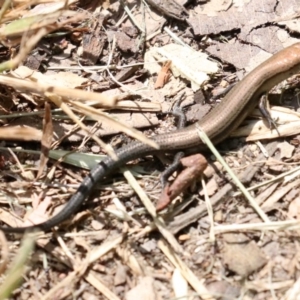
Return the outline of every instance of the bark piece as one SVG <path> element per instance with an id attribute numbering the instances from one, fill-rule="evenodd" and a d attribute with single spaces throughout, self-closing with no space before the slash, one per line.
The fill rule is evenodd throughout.
<path id="1" fill-rule="evenodd" d="M 180 20 L 184 20 L 188 15 L 188 13 L 186 9 L 175 1 L 176 0 L 148 0 L 148 3 L 158 11 L 164 15 L 173 18 Z"/>
<path id="2" fill-rule="evenodd" d="M 103 48 L 107 40 L 107 38 L 103 31 L 101 33 L 101 28 L 103 23 L 107 16 L 103 15 L 100 14 L 98 20 L 92 24 L 92 27 L 90 32 L 83 35 L 82 45 L 83 49 L 83 53 L 82 56 L 84 60 L 86 65 L 91 65 L 91 66 L 95 65 L 98 60 L 100 55 L 101 55 Z"/>

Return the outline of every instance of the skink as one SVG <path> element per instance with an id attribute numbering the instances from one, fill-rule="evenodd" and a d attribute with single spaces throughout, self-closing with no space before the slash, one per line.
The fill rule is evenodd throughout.
<path id="1" fill-rule="evenodd" d="M 226 138 L 233 130 L 237 128 L 246 117 L 254 108 L 258 102 L 260 96 L 268 92 L 277 84 L 300 71 L 300 43 L 297 43 L 280 51 L 260 65 L 251 72 L 229 92 L 220 104 L 198 122 L 185 128 L 161 135 L 154 136 L 153 139 L 159 146 L 158 150 L 137 141 L 131 143 L 117 150 L 116 153 L 118 160 L 116 161 L 108 157 L 104 159 L 90 171 L 89 175 L 85 178 L 76 192 L 58 214 L 43 223 L 31 226 L 18 228 L 10 227 L 0 227 L 1 230 L 10 233 L 23 233 L 27 230 L 39 229 L 37 230 L 47 231 L 63 222 L 79 210 L 83 202 L 87 197 L 97 182 L 106 177 L 116 169 L 130 161 L 148 155 L 152 155 L 160 151 L 164 152 L 188 149 L 203 146 L 203 142 L 199 138 L 196 125 L 197 124 L 202 128 L 214 143 L 218 143 Z"/>

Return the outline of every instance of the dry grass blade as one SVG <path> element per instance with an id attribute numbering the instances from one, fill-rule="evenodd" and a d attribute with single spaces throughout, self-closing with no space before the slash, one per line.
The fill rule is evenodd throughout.
<path id="1" fill-rule="evenodd" d="M 2 5 L 0 12 L 0 21 L 1 21 L 6 11 L 9 9 L 11 2 L 10 0 L 5 0 L 4 3 L 1 3 Z"/>
<path id="2" fill-rule="evenodd" d="M 13 20 L 17 20 L 25 13 L 27 13 L 27 8 L 32 6 L 34 5 L 43 4 L 51 2 L 52 1 L 46 0 L 30 0 L 32 1 L 24 0 L 15 0 L 13 1 L 13 5 L 11 5 L 12 0 L 7 0 L 9 1 L 5 1 L 5 3 L 9 2 L 9 7 L 5 11 L 5 13 L 2 19 L 1 18 L 2 23 L 6 23 L 9 21 Z M 66 7 L 67 5 L 69 6 L 72 4 L 77 2 L 79 0 L 58 0 L 56 4 L 56 10 L 62 9 Z M 3 2 L 3 0 L 1 0 L 1 5 Z"/>
<path id="3" fill-rule="evenodd" d="M 198 130 L 199 136 L 207 146 L 210 149 L 217 159 L 228 173 L 229 174 L 236 185 L 241 191 L 247 199 L 253 208 L 262 219 L 266 222 L 270 222 L 269 219 L 266 214 L 262 210 L 244 186 L 239 180 L 234 173 L 226 163 L 224 159 L 222 157 L 209 139 L 208 137 L 202 129 L 198 127 Z"/>
<path id="4" fill-rule="evenodd" d="M 158 246 L 176 268 L 179 269 L 182 275 L 189 283 L 194 289 L 202 299 L 208 300 L 212 300 L 214 299 L 203 285 L 201 282 L 188 267 L 172 249 L 162 240 L 158 241 Z"/>
<path id="5" fill-rule="evenodd" d="M 56 293 L 58 291 L 67 287 L 77 281 L 82 277 L 92 285 L 100 292 L 104 295 L 109 299 L 119 299 L 116 295 L 105 286 L 96 275 L 93 271 L 89 271 L 86 275 L 85 272 L 95 261 L 99 259 L 104 255 L 112 250 L 120 244 L 123 240 L 123 236 L 120 235 L 108 242 L 107 242 L 100 246 L 95 248 L 92 252 L 87 255 L 86 259 L 79 264 L 75 264 L 75 260 L 72 256 L 71 260 L 74 265 L 73 266 L 74 271 L 68 274 L 68 276 L 58 284 L 56 285 L 50 290 L 41 298 L 42 300 L 51 299 Z M 70 294 L 71 290 L 67 288 L 65 294 L 66 292 L 66 296 Z M 69 252 L 66 246 L 61 244 L 65 251 Z M 66 255 L 70 258 L 70 255 Z"/>
<path id="6" fill-rule="evenodd" d="M 104 282 L 103 283 L 99 277 L 99 274 L 94 271 L 90 270 L 92 271 L 89 271 L 85 278 L 87 282 L 88 282 L 94 287 L 102 294 L 108 299 L 113 300 L 121 300 L 121 298 L 117 297 L 106 285 Z"/>
<path id="7" fill-rule="evenodd" d="M 57 23 L 57 17 L 67 13 L 56 12 L 56 13 L 45 15 L 41 20 L 47 20 L 47 26 L 39 26 L 39 29 L 35 29 L 35 31 L 26 32 L 23 36 L 21 42 L 20 49 L 17 55 L 12 59 L 1 64 L 0 65 L 0 73 L 6 70 L 10 70 L 15 68 L 27 57 L 30 52 L 43 37 L 47 34 L 73 21 L 79 21 L 84 18 L 85 14 L 76 14 L 73 12 L 67 12 L 74 17 L 65 20 L 60 23 Z M 2 41 L 9 35 L 14 35 L 18 33 L 18 31 L 13 25 L 12 28 L 8 27 L 0 28 L 0 37 Z M 18 24 L 16 28 L 20 28 L 20 33 L 24 33 L 24 26 Z M 25 29 L 31 26 L 36 23 L 31 24 L 26 24 Z M 41 25 L 40 23 L 37 24 Z"/>
<path id="8" fill-rule="evenodd" d="M 101 122 L 104 117 L 106 121 L 110 123 L 119 130 L 134 138 L 135 138 L 157 149 L 158 145 L 152 140 L 148 138 L 140 132 L 137 130 L 125 125 L 118 122 L 109 116 L 102 112 L 92 107 L 90 107 L 81 103 L 77 101 L 71 101 L 72 105 L 80 110 L 80 112 L 85 114 L 100 122 Z"/>
<path id="9" fill-rule="evenodd" d="M 42 135 L 41 131 L 35 128 L 29 127 L 14 126 L 11 126 L 7 127 L 0 127 L 0 139 L 3 140 L 13 140 L 32 141 L 41 141 Z"/>
<path id="10" fill-rule="evenodd" d="M 48 161 L 49 157 L 49 153 L 52 141 L 53 135 L 53 131 L 52 116 L 50 106 L 48 102 L 45 102 L 45 110 L 43 122 L 43 135 L 41 143 L 41 152 L 39 169 L 36 180 L 41 176 L 44 169 Z"/>
<path id="11" fill-rule="evenodd" d="M 295 283 L 294 283 L 292 287 L 290 287 L 282 299 L 282 300 L 286 300 L 297 299 L 299 298 L 300 290 L 300 279 L 299 277 Z"/>
<path id="12" fill-rule="evenodd" d="M 300 226 L 300 222 L 297 220 L 289 220 L 285 221 L 282 221 L 263 223 L 238 224 L 222 225 L 215 226 L 214 231 L 215 229 L 215 234 L 217 234 L 225 232 L 249 230 L 255 231 L 284 230 L 299 230 Z"/>
<path id="13" fill-rule="evenodd" d="M 108 97 L 98 93 L 89 92 L 81 90 L 67 88 L 46 84 L 39 82 L 35 82 L 24 79 L 19 79 L 7 76 L 0 75 L 0 83 L 13 87 L 18 90 L 25 92 L 30 92 L 38 94 L 43 97 L 48 93 L 56 94 L 64 98 L 69 99 L 73 99 L 75 100 L 79 98 L 87 101 L 91 100 L 93 101 L 97 101 L 101 106 L 106 108 L 110 108 L 114 107 L 115 101 L 114 97 Z"/>
<path id="14" fill-rule="evenodd" d="M 156 214 L 156 210 L 153 204 L 148 197 L 145 192 L 138 183 L 130 171 L 129 172 L 128 170 L 123 172 L 124 176 L 137 194 L 152 217 L 155 225 L 160 232 L 173 248 L 177 253 L 184 253 L 183 249 L 182 248 L 179 244 L 174 236 L 170 232 L 167 228 L 165 224 L 163 219 Z"/>
<path id="15" fill-rule="evenodd" d="M 0 232 L 0 236 L 1 254 L 1 259 L 0 270 L 0 274 L 1 276 L 6 269 L 9 261 L 9 250 L 8 243 L 5 236 L 3 232 Z"/>
<path id="16" fill-rule="evenodd" d="M 30 254 L 33 250 L 35 242 L 35 238 L 33 234 L 25 235 L 23 239 L 22 244 L 14 261 L 0 288 L 0 300 L 7 299 L 14 290 L 20 283 L 22 281 L 22 277 Z"/>
<path id="17" fill-rule="evenodd" d="M 90 136 L 97 142 L 100 147 L 104 148 L 107 153 L 114 159 L 117 159 L 116 155 L 114 154 L 113 150 L 110 145 L 107 145 L 100 140 L 97 136 L 91 133 L 90 132 L 88 128 L 81 122 L 66 103 L 63 102 L 62 98 L 58 96 L 53 94 L 47 93 L 47 97 L 60 108 L 79 126 Z"/>

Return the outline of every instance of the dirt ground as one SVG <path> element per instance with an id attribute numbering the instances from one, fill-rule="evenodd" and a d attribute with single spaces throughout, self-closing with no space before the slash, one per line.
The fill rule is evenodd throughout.
<path id="1" fill-rule="evenodd" d="M 75 193 L 90 169 L 106 156 L 136 139 L 151 144 L 151 137 L 176 130 L 178 109 L 185 114 L 187 126 L 198 121 L 220 103 L 230 88 L 274 54 L 300 41 L 300 0 L 162 1 L 155 0 L 101 1 L 21 1 L 2 1 L 0 13 L 0 112 L 0 147 L 1 181 L 0 226 L 19 227 L 42 223 L 58 213 Z M 167 177 L 160 177 L 174 160 L 174 153 L 140 156 L 98 182 L 78 212 L 50 231 L 19 234 L 0 233 L 0 299 L 124 299 L 128 300 L 181 299 L 300 299 L 300 229 L 299 225 L 300 151 L 299 75 L 294 75 L 270 90 L 266 110 L 272 117 L 262 116 L 260 108 L 247 112 L 248 116 L 238 128 L 223 131 L 216 152 L 198 147 L 201 155 L 186 153 L 179 167 Z M 238 108 L 233 105 L 230 112 Z"/>

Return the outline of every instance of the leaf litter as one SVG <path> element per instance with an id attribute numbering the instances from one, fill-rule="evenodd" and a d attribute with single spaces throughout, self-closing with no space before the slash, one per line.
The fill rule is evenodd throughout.
<path id="1" fill-rule="evenodd" d="M 244 75 L 273 53 L 299 40 L 290 31 L 298 32 L 297 1 L 282 1 L 277 6 L 275 1 L 212 1 L 184 6 L 171 0 L 162 2 L 152 0 L 147 3 L 135 1 L 113 1 L 81 3 L 77 1 L 17 2 L 3 11 L 0 27 L 2 45 L 0 49 L 2 71 L 12 70 L 1 75 L 1 95 L 9 100 L 0 104 L 2 116 L 1 139 L 2 171 L 0 220 L 12 226 L 22 226 L 26 217 L 32 222 L 38 222 L 56 213 L 75 191 L 86 173 L 59 162 L 47 161 L 55 151 L 65 153 L 78 150 L 101 155 L 113 152 L 112 147 L 118 147 L 132 140 L 124 134 L 150 142 L 130 126 L 146 129 L 145 134 L 149 137 L 175 128 L 172 117 L 166 117 L 172 106 L 174 96 L 185 90 L 187 98 L 182 105 L 189 103 L 193 112 L 193 93 L 201 88 L 208 97 Z M 298 114 L 292 109 L 272 107 L 272 114 L 277 121 L 280 138 L 286 137 L 287 144 L 280 143 L 277 132 L 269 130 L 256 112 L 233 135 L 257 142 L 251 146 L 236 138 L 226 141 L 220 147 L 227 152 L 225 156 L 228 164 L 235 169 L 242 181 L 250 182 L 260 206 L 272 221 L 265 224 L 240 196 L 232 194 L 232 188 L 216 163 L 217 172 L 211 171 L 205 194 L 211 195 L 214 212 L 209 218 L 198 185 L 176 198 L 171 206 L 158 215 L 151 200 L 158 200 L 160 191 L 157 186 L 159 166 L 150 159 L 140 160 L 133 170 L 137 180 L 126 170 L 122 170 L 127 182 L 118 173 L 110 180 L 100 183 L 81 213 L 70 220 L 55 233 L 38 235 L 36 252 L 32 252 L 22 288 L 10 290 L 12 299 L 38 298 L 119 299 L 136 299 L 144 294 L 150 299 L 169 299 L 173 297 L 215 299 L 222 297 L 237 298 L 243 293 L 250 299 L 268 298 L 275 293 L 278 299 L 288 299 L 297 292 L 297 255 L 299 175 L 296 167 L 299 141 Z M 171 61 L 179 70 L 171 69 L 167 80 L 155 90 L 156 77 L 163 61 Z M 14 257 L 19 245 L 19 237 L 12 235 L 6 242 L 12 251 L 1 252 L 5 261 Z M 282 87 L 286 84 L 272 91 L 276 98 L 282 98 Z M 49 124 L 53 122 L 53 136 L 50 129 L 42 131 L 42 123 Z M 156 61 L 147 59 L 148 52 L 156 50 Z M 298 77 L 288 80 L 289 89 L 297 85 Z M 76 140 L 68 139 L 81 126 L 81 131 Z M 47 99 L 51 106 L 51 116 L 45 105 Z M 37 141 L 43 142 L 46 147 L 43 152 Z M 276 139 L 263 145 L 259 140 Z M 207 60 L 212 70 L 203 69 Z M 236 76 L 232 75 L 232 66 L 237 69 Z M 236 232 L 229 237 L 224 234 L 228 231 Z M 17 161 L 8 149 L 17 153 Z M 179 40 L 181 45 L 175 45 L 172 39 Z M 205 60 L 199 62 L 197 58 L 203 55 Z M 93 138 L 100 145 L 95 148 Z M 106 136 L 118 133 L 114 138 Z M 25 172 L 36 175 L 28 177 Z"/>

